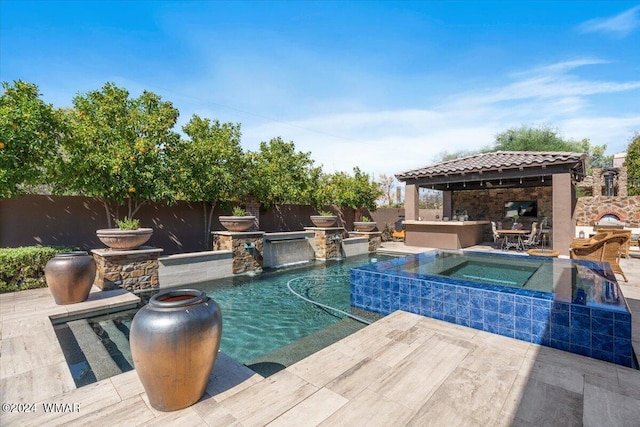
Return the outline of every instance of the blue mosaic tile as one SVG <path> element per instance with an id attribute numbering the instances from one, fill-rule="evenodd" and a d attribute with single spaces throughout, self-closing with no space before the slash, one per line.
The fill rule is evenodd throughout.
<path id="1" fill-rule="evenodd" d="M 568 342 L 570 341 L 570 328 L 567 326 L 558 325 L 553 323 L 551 326 L 551 334 L 550 336 L 552 340 L 556 340 Z"/>
<path id="2" fill-rule="evenodd" d="M 531 304 L 531 298 L 518 295 L 516 295 L 515 298 L 515 303 L 518 304 L 525 304 L 530 306 Z"/>
<path id="3" fill-rule="evenodd" d="M 532 340 L 532 335 L 528 332 L 520 330 L 516 328 L 515 333 L 515 338 L 521 340 L 529 342 L 533 341 Z"/>
<path id="4" fill-rule="evenodd" d="M 419 313 L 420 307 L 420 298 L 416 295 L 410 295 L 409 298 L 409 302 L 410 308 L 409 306 L 409 311 L 413 313 Z"/>
<path id="5" fill-rule="evenodd" d="M 515 304 L 515 295 L 501 293 L 498 295 L 498 299 L 500 303 L 501 306 L 503 302 L 508 303 L 512 304 L 511 305 Z"/>
<path id="6" fill-rule="evenodd" d="M 434 316 L 440 316 L 439 318 L 441 319 L 444 313 L 443 303 L 442 301 L 438 301 L 432 300 L 432 311 Z"/>
<path id="7" fill-rule="evenodd" d="M 532 313 L 531 306 L 530 304 L 525 304 L 516 302 L 515 309 L 515 316 L 518 317 L 522 318 L 531 319 L 532 315 L 530 314 Z"/>
<path id="8" fill-rule="evenodd" d="M 613 353 L 614 349 L 614 340 L 613 336 L 594 333 L 592 333 L 592 339 L 591 339 L 593 351 L 598 350 L 600 351 L 611 352 Z"/>
<path id="9" fill-rule="evenodd" d="M 455 317 L 456 315 L 456 305 L 452 303 L 447 303 L 445 302 L 443 307 L 443 311 L 445 316 L 449 315 Z"/>
<path id="10" fill-rule="evenodd" d="M 515 331 L 513 328 L 509 328 L 500 326 L 498 329 L 498 333 L 501 335 L 512 338 L 515 338 Z"/>
<path id="11" fill-rule="evenodd" d="M 532 306 L 547 309 L 545 310 L 550 311 L 552 306 L 552 301 L 547 300 L 543 300 L 535 298 L 533 299 L 532 300 Z"/>
<path id="12" fill-rule="evenodd" d="M 592 317 L 591 322 L 591 327 L 593 332 L 596 333 L 606 335 L 613 335 L 613 327 L 614 323 L 612 318 Z M 592 310 L 595 311 L 597 310 Z"/>
<path id="13" fill-rule="evenodd" d="M 409 300 L 410 298 L 408 294 L 400 293 L 399 298 L 399 306 L 400 310 L 408 311 L 409 310 L 410 302 Z"/>
<path id="14" fill-rule="evenodd" d="M 485 311 L 484 314 L 484 322 L 490 324 L 498 325 L 499 323 L 499 314 L 496 312 L 489 311 Z"/>
<path id="15" fill-rule="evenodd" d="M 617 337 L 623 338 L 627 338 L 631 337 L 631 322 L 621 321 L 614 320 L 614 336 Z"/>
<path id="16" fill-rule="evenodd" d="M 420 289 L 420 297 L 424 299 L 425 298 L 430 299 L 431 297 L 431 291 L 432 287 L 430 282 L 424 281 L 421 286 Z"/>
<path id="17" fill-rule="evenodd" d="M 571 343 L 569 351 L 573 353 L 589 357 L 591 357 L 591 348 Z"/>
<path id="18" fill-rule="evenodd" d="M 432 304 L 430 299 L 429 299 L 424 298 L 420 299 L 420 314 L 426 316 L 430 316 L 432 311 Z"/>
<path id="19" fill-rule="evenodd" d="M 498 306 L 499 308 L 498 300 L 496 299 L 485 299 L 484 302 L 484 309 L 488 311 L 498 312 Z"/>
<path id="20" fill-rule="evenodd" d="M 499 326 L 511 329 L 514 329 L 515 325 L 515 318 L 513 315 L 505 314 L 499 314 Z"/>
<path id="21" fill-rule="evenodd" d="M 485 323 L 483 326 L 483 331 L 498 334 L 498 326 L 497 324 L 493 324 Z"/>
<path id="22" fill-rule="evenodd" d="M 607 361 L 612 363 L 616 363 L 615 362 L 614 354 L 611 352 L 604 351 L 596 349 L 597 348 L 592 348 L 592 352 L 591 357 L 601 360 Z"/>
<path id="23" fill-rule="evenodd" d="M 633 367 L 633 358 L 624 356 L 616 354 L 614 356 L 614 363 L 624 366 L 629 367 Z"/>
<path id="24" fill-rule="evenodd" d="M 531 328 L 531 320 L 529 319 L 519 317 L 515 317 L 515 327 L 516 331 L 521 331 L 524 333 L 530 334 Z"/>
<path id="25" fill-rule="evenodd" d="M 475 329 L 482 330 L 483 330 L 484 326 L 484 323 L 481 321 L 475 320 L 472 318 L 470 322 L 470 326 Z"/>
<path id="26" fill-rule="evenodd" d="M 460 325 L 468 327 L 470 326 L 470 322 L 468 318 L 461 317 L 457 317 L 456 319 L 456 323 Z"/>
<path id="27" fill-rule="evenodd" d="M 534 305 L 532 305 L 532 319 L 539 322 L 549 322 L 551 313 L 549 308 L 542 307 Z"/>
<path id="28" fill-rule="evenodd" d="M 570 325 L 570 319 L 569 312 L 567 311 L 552 311 L 551 314 L 551 322 L 555 327 L 555 325 L 569 327 Z"/>
<path id="29" fill-rule="evenodd" d="M 566 303 L 559 302 L 555 301 L 552 307 L 553 312 L 554 311 L 558 311 L 567 312 L 567 314 L 570 310 L 570 304 Z"/>
<path id="30" fill-rule="evenodd" d="M 554 348 L 559 349 L 565 351 L 569 351 L 570 349 L 570 343 L 566 341 L 557 340 L 552 338 L 549 345 Z"/>
<path id="31" fill-rule="evenodd" d="M 614 337 L 614 353 L 623 355 L 628 356 L 632 354 L 633 350 L 632 345 L 632 341 L 629 339 L 620 338 Z"/>
<path id="32" fill-rule="evenodd" d="M 395 294 L 395 295 L 390 301 L 390 312 L 393 312 L 399 310 L 399 294 Z"/>
<path id="33" fill-rule="evenodd" d="M 461 293 L 457 293 L 456 296 L 456 303 L 459 305 L 470 306 L 470 301 L 468 292 L 467 294 Z"/>
<path id="34" fill-rule="evenodd" d="M 596 318 L 600 318 L 613 320 L 613 312 L 608 310 L 604 310 L 595 308 L 592 308 L 592 317 Z"/>
<path id="35" fill-rule="evenodd" d="M 454 290 L 453 291 L 451 290 L 445 289 L 443 295 L 444 302 L 447 303 L 455 304 L 456 302 L 456 294 Z"/>
<path id="36" fill-rule="evenodd" d="M 571 314 L 577 314 L 582 315 L 591 316 L 591 309 L 588 307 L 577 305 L 572 305 L 571 308 Z"/>
<path id="37" fill-rule="evenodd" d="M 540 335 L 545 333 L 549 330 L 549 326 L 547 322 L 542 322 L 532 321 L 531 328 L 532 334 L 536 335 Z"/>
<path id="38" fill-rule="evenodd" d="M 512 302 L 499 300 L 499 313 L 501 314 L 505 314 L 513 316 L 515 311 L 515 304 Z"/>
<path id="39" fill-rule="evenodd" d="M 432 299 L 435 300 L 443 301 L 444 295 L 444 294 L 443 290 L 441 286 L 432 286 Z"/>
<path id="40" fill-rule="evenodd" d="M 571 328 L 570 337 L 571 343 L 574 344 L 591 348 L 591 333 L 589 329 Z"/>
<path id="41" fill-rule="evenodd" d="M 448 322 L 453 323 L 457 322 L 456 321 L 456 317 L 451 315 L 447 315 L 445 314 L 443 319 Z"/>
<path id="42" fill-rule="evenodd" d="M 614 312 L 614 319 L 615 321 L 626 322 L 630 323 L 631 321 L 631 315 L 627 313 L 620 313 L 616 312 L 615 314 Z"/>
<path id="43" fill-rule="evenodd" d="M 470 313 L 470 319 L 472 323 L 476 322 L 483 323 L 484 319 L 484 312 L 483 310 L 471 308 Z"/>

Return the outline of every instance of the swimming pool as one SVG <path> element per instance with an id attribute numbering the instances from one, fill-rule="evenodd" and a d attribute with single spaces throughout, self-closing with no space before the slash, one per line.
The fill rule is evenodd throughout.
<path id="1" fill-rule="evenodd" d="M 307 356 L 364 327 L 363 323 L 350 319 L 335 311 L 316 306 L 292 294 L 287 287 L 288 282 L 294 291 L 307 298 L 349 313 L 351 309 L 350 304 L 349 272 L 352 267 L 363 265 L 379 259 L 390 260 L 390 256 L 365 256 L 349 257 L 342 261 L 331 261 L 265 272 L 257 277 L 238 276 L 187 286 L 202 290 L 220 305 L 223 318 L 223 328 L 220 350 L 240 362 L 266 376 Z M 129 348 L 128 333 L 135 310 L 74 321 L 54 326 L 77 386 L 85 385 L 107 376 L 133 369 Z M 106 360 L 105 352 L 101 349 L 101 366 L 93 367 L 88 360 L 98 344 L 104 346 L 113 362 Z M 81 343 L 96 337 L 87 336 L 91 329 L 98 335 L 100 343 Z M 95 372 L 106 366 L 112 366 L 103 373 Z"/>
<path id="2" fill-rule="evenodd" d="M 631 315 L 613 273 L 606 264 L 582 261 L 490 253 L 437 250 L 354 268 L 351 273 L 351 304 L 355 307 L 386 315 L 398 309 L 522 340 L 552 347 L 630 367 L 636 366 L 631 341 Z"/>

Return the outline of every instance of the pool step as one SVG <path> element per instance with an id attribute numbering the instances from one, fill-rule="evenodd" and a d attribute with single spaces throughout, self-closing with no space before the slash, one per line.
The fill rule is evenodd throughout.
<path id="1" fill-rule="evenodd" d="M 133 367 L 133 361 L 129 341 L 127 337 L 116 325 L 112 320 L 99 321 L 99 324 L 107 334 L 109 338 L 117 348 L 117 349 L 122 356 L 131 367 Z"/>
<path id="2" fill-rule="evenodd" d="M 80 320 L 72 321 L 67 323 L 85 357 L 95 376 L 98 381 L 120 374 L 122 371 L 118 366 L 102 343 L 99 337 L 94 333 L 93 329 L 89 324 L 85 318 Z"/>
<path id="3" fill-rule="evenodd" d="M 349 318 L 345 318 L 325 328 L 304 337 L 286 346 L 246 363 L 247 366 L 262 376 L 267 377 L 338 341 L 362 329 L 365 325 L 359 322 Z"/>

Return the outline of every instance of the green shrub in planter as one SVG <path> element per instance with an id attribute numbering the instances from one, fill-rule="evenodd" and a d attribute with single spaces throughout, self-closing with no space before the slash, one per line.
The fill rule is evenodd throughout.
<path id="1" fill-rule="evenodd" d="M 71 247 L 50 247 L 46 246 L 40 247 L 33 246 L 34 247 L 5 248 L 0 248 L 0 293 L 10 292 L 45 287 L 47 286 L 44 275 L 44 270 L 46 263 L 58 253 L 77 250 L 77 248 Z"/>

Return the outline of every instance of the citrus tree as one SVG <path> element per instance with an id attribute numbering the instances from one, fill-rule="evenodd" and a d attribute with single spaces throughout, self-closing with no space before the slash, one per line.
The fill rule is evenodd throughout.
<path id="1" fill-rule="evenodd" d="M 628 181 L 628 195 L 633 196 L 640 196 L 640 133 L 636 132 L 632 138 L 627 149 L 627 156 L 625 162 L 625 166 L 627 167 Z"/>
<path id="2" fill-rule="evenodd" d="M 279 137 L 272 139 L 268 142 L 261 142 L 259 151 L 247 153 L 248 161 L 247 171 L 248 190 L 251 195 L 265 206 L 271 206 L 278 203 L 309 204 L 315 204 L 315 194 L 322 172 L 320 167 L 316 167 L 310 152 L 297 152 L 293 142 L 286 142 Z"/>
<path id="3" fill-rule="evenodd" d="M 102 89 L 78 95 L 73 100 L 74 108 L 67 113 L 72 132 L 62 141 L 63 157 L 57 168 L 57 192 L 71 191 L 97 198 L 103 202 L 107 216 L 108 227 L 113 219 L 118 219 L 119 207 L 126 206 L 127 218 L 132 218 L 146 201 L 173 200 L 173 189 L 169 182 L 169 171 L 166 160 L 165 151 L 179 143 L 179 135 L 172 130 L 178 116 L 178 111 L 170 102 L 164 101 L 156 94 L 145 91 L 137 98 L 130 98 L 127 90 L 106 82 Z"/>
<path id="4" fill-rule="evenodd" d="M 376 208 L 376 200 L 382 196 L 383 192 L 379 184 L 371 179 L 357 167 L 355 167 L 352 175 L 345 172 L 336 172 L 330 175 L 327 181 L 328 188 L 326 191 L 330 196 L 331 204 L 344 208 L 350 208 L 355 210 L 355 218 L 357 222 L 361 219 L 363 207 L 373 212 Z"/>
<path id="5" fill-rule="evenodd" d="M 57 147 L 59 139 L 64 127 L 61 113 L 50 105 L 41 100 L 39 91 L 36 85 L 19 80 L 12 83 L 2 82 L 3 92 L 0 98 L 0 198 L 12 197 L 25 191 L 29 186 L 40 185 L 46 183 L 45 176 L 50 163 L 54 161 L 57 156 Z"/>
<path id="6" fill-rule="evenodd" d="M 171 181 L 175 187 L 179 198 L 202 203 L 204 218 L 204 237 L 205 247 L 209 247 L 209 242 L 213 213 L 218 202 L 238 202 L 246 197 L 247 186 L 244 180 L 245 160 L 244 153 L 240 145 L 241 135 L 240 124 L 222 123 L 216 120 L 203 119 L 195 114 L 188 123 L 183 127 L 183 131 L 190 139 L 181 141 L 178 145 L 167 150 L 167 155 L 172 173 Z"/>

